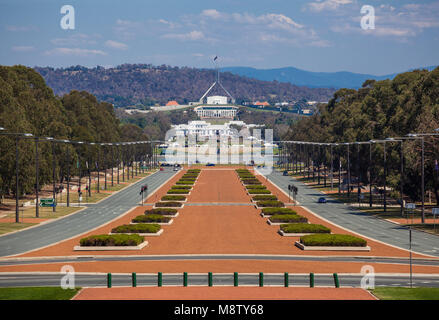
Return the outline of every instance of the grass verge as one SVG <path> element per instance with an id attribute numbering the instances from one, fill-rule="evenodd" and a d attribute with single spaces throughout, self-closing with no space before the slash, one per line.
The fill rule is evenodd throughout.
<path id="1" fill-rule="evenodd" d="M 69 300 L 73 298 L 81 288 L 69 289 L 63 289 L 60 287 L 24 287 L 22 288 L 0 288 L 0 300 Z"/>

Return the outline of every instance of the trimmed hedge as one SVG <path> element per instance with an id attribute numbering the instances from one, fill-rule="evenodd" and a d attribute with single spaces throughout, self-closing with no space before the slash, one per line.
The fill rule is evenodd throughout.
<path id="1" fill-rule="evenodd" d="M 238 173 L 244 173 L 242 172 L 246 173 L 250 173 L 251 172 L 247 169 L 236 169 L 234 170 Z"/>
<path id="2" fill-rule="evenodd" d="M 159 207 L 180 207 L 184 204 L 180 202 L 158 202 L 154 204 L 156 205 L 154 206 Z"/>
<path id="3" fill-rule="evenodd" d="M 189 194 L 190 190 L 180 189 L 171 189 L 166 193 L 169 194 Z"/>
<path id="4" fill-rule="evenodd" d="M 175 185 L 170 188 L 172 189 L 180 189 L 189 190 L 193 187 L 192 186 L 182 185 Z"/>
<path id="5" fill-rule="evenodd" d="M 277 200 L 277 197 L 274 195 L 257 195 L 251 198 L 253 199 L 251 200 L 256 201 L 262 201 L 273 200 Z"/>
<path id="6" fill-rule="evenodd" d="M 249 184 L 247 185 L 259 185 L 263 184 L 258 180 L 256 179 L 251 179 L 247 180 L 242 180 L 242 181 L 245 185 Z"/>
<path id="7" fill-rule="evenodd" d="M 304 223 L 308 222 L 308 219 L 307 218 L 300 215 L 294 214 L 275 214 L 270 217 L 269 220 L 274 223 Z"/>
<path id="8" fill-rule="evenodd" d="M 170 221 L 171 219 L 171 217 L 165 216 L 158 214 L 150 214 L 146 215 L 142 215 L 138 216 L 133 219 L 132 220 L 133 223 L 166 223 Z"/>
<path id="9" fill-rule="evenodd" d="M 83 246 L 137 246 L 144 242 L 144 237 L 137 234 L 125 235 L 127 234 L 122 234 L 118 235 L 94 235 L 84 238 L 80 239 L 80 245 Z"/>
<path id="10" fill-rule="evenodd" d="M 187 173 L 192 173 L 192 172 L 196 173 L 200 173 L 201 171 L 201 169 L 189 169 L 188 168 Z"/>
<path id="11" fill-rule="evenodd" d="M 283 232 L 288 233 L 330 233 L 331 231 L 330 229 L 324 226 L 319 224 L 298 223 L 295 223 L 291 224 L 284 224 L 280 226 L 280 228 Z"/>
<path id="12" fill-rule="evenodd" d="M 161 228 L 162 227 L 158 224 L 153 224 L 142 223 L 138 224 L 130 224 L 122 225 L 112 229 L 111 233 L 157 233 Z"/>
<path id="13" fill-rule="evenodd" d="M 254 189 L 266 189 L 266 186 L 264 185 L 248 185 L 246 186 L 245 186 L 247 190 Z"/>
<path id="14" fill-rule="evenodd" d="M 272 207 L 268 208 L 263 208 L 262 211 L 263 214 L 271 215 L 282 214 L 297 214 L 297 212 L 289 208 L 275 208 Z"/>
<path id="15" fill-rule="evenodd" d="M 271 191 L 270 191 L 266 189 L 252 189 L 248 190 L 248 193 L 251 194 L 271 194 Z"/>
<path id="16" fill-rule="evenodd" d="M 181 179 L 185 180 L 186 179 L 190 179 L 188 180 L 193 179 L 195 179 L 196 180 L 198 176 L 197 174 L 186 174 L 182 176 Z"/>
<path id="17" fill-rule="evenodd" d="M 259 201 L 256 203 L 258 207 L 284 207 L 284 203 L 280 201 L 269 200 L 267 201 Z"/>
<path id="18" fill-rule="evenodd" d="M 152 209 L 149 209 L 144 212 L 145 215 L 155 214 L 164 215 L 175 215 L 178 211 L 177 209 L 173 208 L 156 208 Z"/>
<path id="19" fill-rule="evenodd" d="M 186 196 L 182 195 L 170 195 L 166 196 L 163 196 L 161 199 L 161 201 L 182 201 L 186 200 Z"/>
<path id="20" fill-rule="evenodd" d="M 367 245 L 367 241 L 363 239 L 351 235 L 337 234 L 318 234 L 316 235 L 307 235 L 300 238 L 300 243 L 306 246 L 330 246 L 337 247 L 335 246 L 346 247 L 364 247 Z"/>

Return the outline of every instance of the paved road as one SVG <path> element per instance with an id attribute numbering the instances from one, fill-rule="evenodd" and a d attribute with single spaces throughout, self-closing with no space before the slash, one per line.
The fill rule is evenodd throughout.
<path id="1" fill-rule="evenodd" d="M 60 273 L 0 273 L 0 287 L 54 286 L 60 286 L 61 280 L 65 275 Z M 107 274 L 103 273 L 88 274 L 84 273 L 75 273 L 75 286 L 84 287 L 107 287 Z M 408 274 L 399 275 L 377 274 L 376 273 L 374 283 L 376 287 L 383 286 L 410 286 L 410 278 Z M 439 275 L 413 275 L 412 281 L 413 287 L 439 287 Z M 360 287 L 363 275 L 359 274 L 338 274 L 340 287 Z M 288 286 L 310 286 L 310 274 L 288 274 Z M 331 274 L 314 274 L 314 283 L 315 287 L 335 287 L 334 276 Z M 234 275 L 222 273 L 218 274 L 214 273 L 212 277 L 214 286 L 234 286 Z M 162 286 L 183 286 L 183 273 L 177 274 L 162 274 Z M 157 274 L 140 274 L 136 274 L 137 282 L 137 286 L 157 286 L 158 280 Z M 284 274 L 263 274 L 264 286 L 284 286 Z M 259 286 L 259 274 L 238 274 L 238 285 Z M 112 286 L 132 286 L 132 278 L 131 274 L 112 274 Z M 197 285 L 208 286 L 208 275 L 199 273 L 195 274 L 188 273 L 188 285 Z"/>
<path id="2" fill-rule="evenodd" d="M 140 186 L 144 184 L 148 184 L 148 191 L 150 194 L 176 173 L 168 168 L 163 171 L 159 171 L 146 177 L 141 180 L 96 204 L 88 206 L 87 208 L 79 212 L 58 220 L 26 230 L 0 237 L 0 257 L 15 255 L 49 245 L 75 236 L 88 231 L 116 218 L 135 206 L 141 199 L 139 195 Z"/>
<path id="3" fill-rule="evenodd" d="M 321 192 L 310 187 L 290 176 L 283 176 L 281 172 L 273 171 L 271 174 L 267 175 L 268 179 L 283 190 L 288 194 L 288 184 L 294 184 L 298 189 L 297 199 L 300 205 L 305 207 L 324 218 L 336 224 L 351 230 L 362 235 L 405 249 L 409 249 L 409 232 L 407 228 L 392 223 L 381 219 L 366 215 L 360 211 L 350 207 L 327 196 L 328 201 L 325 205 L 317 203 L 318 198 L 324 195 Z M 439 257 L 439 237 L 419 231 L 412 230 L 412 250 L 417 252 Z"/>

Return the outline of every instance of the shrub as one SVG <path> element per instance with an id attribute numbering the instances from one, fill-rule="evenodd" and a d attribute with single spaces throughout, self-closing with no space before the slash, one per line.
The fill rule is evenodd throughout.
<path id="1" fill-rule="evenodd" d="M 272 193 L 268 190 L 264 189 L 252 189 L 248 190 L 248 193 L 251 194 L 270 194 Z"/>
<path id="2" fill-rule="evenodd" d="M 187 173 L 200 173 L 201 171 L 201 169 L 189 169 L 188 168 Z"/>
<path id="3" fill-rule="evenodd" d="M 171 208 L 153 208 L 155 209 L 151 209 L 144 211 L 145 215 L 155 214 L 164 215 L 175 215 L 178 211 L 177 209 Z"/>
<path id="4" fill-rule="evenodd" d="M 277 197 L 274 195 L 257 195 L 252 198 L 253 201 L 262 201 L 273 200 L 277 200 Z"/>
<path id="5" fill-rule="evenodd" d="M 238 176 L 242 179 L 256 179 L 256 177 L 252 174 L 238 174 Z"/>
<path id="6" fill-rule="evenodd" d="M 171 189 L 166 193 L 169 194 L 189 194 L 190 190 L 180 189 Z"/>
<path id="7" fill-rule="evenodd" d="M 269 200 L 267 201 L 258 201 L 257 204 L 258 207 L 284 207 L 284 203 L 280 201 Z"/>
<path id="8" fill-rule="evenodd" d="M 285 214 L 297 214 L 296 211 L 293 210 L 289 208 L 276 208 L 270 207 L 272 208 L 264 208 L 262 209 L 262 213 L 268 215 Z"/>
<path id="9" fill-rule="evenodd" d="M 266 186 L 262 185 L 249 185 L 245 186 L 247 188 L 247 190 L 254 189 L 266 189 Z"/>
<path id="10" fill-rule="evenodd" d="M 194 183 L 193 181 L 178 181 L 177 180 L 176 185 L 188 185 L 192 186 Z"/>
<path id="11" fill-rule="evenodd" d="M 283 232 L 288 233 L 330 233 L 331 231 L 330 229 L 322 225 L 317 224 L 299 223 L 294 223 L 290 224 L 284 224 L 280 226 L 280 228 Z"/>
<path id="12" fill-rule="evenodd" d="M 80 239 L 80 245 L 83 246 L 136 246 L 140 244 L 144 241 L 144 237 L 136 234 L 129 235 L 125 235 L 121 234 L 122 235 L 94 235 L 84 238 Z"/>
<path id="13" fill-rule="evenodd" d="M 161 199 L 161 201 L 182 201 L 186 200 L 186 196 L 182 195 L 170 195 L 166 196 L 163 196 Z"/>
<path id="14" fill-rule="evenodd" d="M 270 217 L 269 220 L 274 223 L 304 223 L 308 222 L 308 219 L 307 218 L 300 215 L 294 214 L 275 214 Z"/>
<path id="15" fill-rule="evenodd" d="M 234 170 L 238 173 L 249 173 L 251 172 L 247 169 L 236 169 Z"/>
<path id="16" fill-rule="evenodd" d="M 186 174 L 182 176 L 181 179 L 197 179 L 198 175 L 197 174 L 193 175 L 195 174 Z"/>
<path id="17" fill-rule="evenodd" d="M 147 215 L 142 215 L 138 216 L 133 219 L 132 220 L 133 223 L 166 223 L 170 221 L 171 217 L 164 216 L 159 214 L 149 214 Z"/>
<path id="18" fill-rule="evenodd" d="M 162 227 L 158 224 L 153 224 L 142 223 L 138 224 L 132 224 L 122 225 L 112 229 L 111 233 L 157 233 L 161 228 Z"/>
<path id="19" fill-rule="evenodd" d="M 300 238 L 300 242 L 306 246 L 338 246 L 353 247 L 357 246 L 360 247 L 364 247 L 367 245 L 367 241 L 363 239 L 351 235 L 337 234 L 317 234 L 315 235 L 307 235 Z"/>
<path id="20" fill-rule="evenodd" d="M 154 206 L 159 207 L 181 207 L 183 204 L 180 202 L 158 202 L 154 204 L 156 205 Z"/>
<path id="21" fill-rule="evenodd" d="M 259 185 L 263 184 L 258 180 L 256 179 L 251 179 L 247 180 L 242 180 L 242 181 L 245 185 L 249 184 L 247 185 Z"/>

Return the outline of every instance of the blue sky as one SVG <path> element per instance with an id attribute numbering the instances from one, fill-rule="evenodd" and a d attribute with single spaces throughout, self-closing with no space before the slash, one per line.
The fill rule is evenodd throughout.
<path id="1" fill-rule="evenodd" d="M 249 66 L 259 68 L 269 68 L 291 66 L 307 70 L 324 72 L 347 71 L 380 75 L 408 70 L 412 68 L 439 64 L 439 0 L 422 1 L 334 0 L 316 0 L 308 1 L 274 0 L 267 1 L 251 0 L 193 0 L 128 1 L 74 0 L 0 0 L 0 34 L 2 46 L 0 53 L 0 65 L 23 64 L 29 66 L 51 66 L 55 67 L 77 65 L 110 67 L 125 63 L 150 63 L 156 65 L 166 64 L 176 66 L 213 67 L 212 58 L 218 54 L 220 66 Z M 60 23 L 62 16 L 60 10 L 63 5 L 72 5 L 75 10 L 75 30 L 63 30 Z M 360 23 L 362 18 L 361 9 L 363 5 L 371 5 L 375 11 L 375 30 L 363 30 Z"/>

